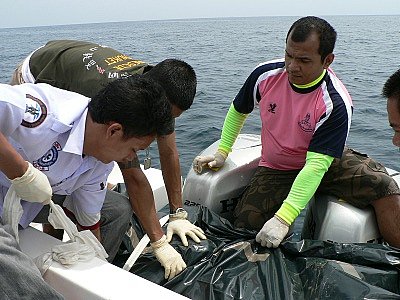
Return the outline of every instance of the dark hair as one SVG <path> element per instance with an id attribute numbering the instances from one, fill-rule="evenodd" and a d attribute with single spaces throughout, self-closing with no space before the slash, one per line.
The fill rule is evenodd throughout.
<path id="1" fill-rule="evenodd" d="M 129 138 L 135 136 L 140 137 L 159 133 L 172 122 L 171 105 L 168 101 L 162 87 L 156 82 L 148 78 L 143 78 L 143 76 L 135 75 L 125 79 L 120 79 L 110 82 L 91 99 L 88 106 L 88 110 L 94 122 L 104 124 L 111 122 L 116 122 L 122 125 L 124 132 L 124 137 Z"/>
<path id="2" fill-rule="evenodd" d="M 383 87 L 382 92 L 382 96 L 389 98 L 394 96 L 400 98 L 400 69 L 399 69 L 388 78 Z"/>
<path id="3" fill-rule="evenodd" d="M 293 23 L 288 32 L 286 38 L 286 43 L 289 36 L 292 32 L 291 39 L 295 42 L 303 42 L 314 32 L 318 34 L 320 43 L 319 47 L 318 52 L 321 56 L 322 61 L 326 58 L 328 54 L 333 53 L 334 47 L 336 42 L 337 34 L 334 28 L 326 21 L 320 18 L 313 16 L 308 16 L 299 19 Z"/>
<path id="4" fill-rule="evenodd" d="M 193 69 L 190 65 L 183 61 L 175 59 L 166 59 L 153 67 L 143 75 L 149 77 L 159 83 L 165 90 L 167 97 L 171 104 L 176 105 L 179 109 L 184 110 L 189 109 L 193 102 L 195 96 L 197 83 L 195 71 Z"/>

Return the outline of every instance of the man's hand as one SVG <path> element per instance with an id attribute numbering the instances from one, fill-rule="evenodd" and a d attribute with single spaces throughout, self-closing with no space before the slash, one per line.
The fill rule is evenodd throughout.
<path id="1" fill-rule="evenodd" d="M 184 246 L 188 247 L 188 241 L 186 235 L 192 238 L 195 242 L 200 243 L 200 239 L 206 239 L 204 232 L 201 228 L 196 226 L 187 220 L 187 212 L 183 210 L 174 214 L 170 214 L 169 223 L 167 227 L 167 242 L 171 241 L 173 234 L 177 234 L 180 238 Z"/>
<path id="2" fill-rule="evenodd" d="M 157 241 L 150 244 L 157 259 L 165 269 L 165 279 L 171 279 L 174 277 L 186 268 L 186 264 L 183 260 L 180 254 L 168 243 L 165 235 L 163 235 L 161 239 Z"/>
<path id="3" fill-rule="evenodd" d="M 215 171 L 216 171 L 223 166 L 227 157 L 227 154 L 218 150 L 214 155 L 202 156 L 198 156 L 194 159 L 193 164 L 193 168 L 196 173 L 200 174 L 203 170 L 204 167 L 207 167 Z"/>
<path id="4" fill-rule="evenodd" d="M 15 189 L 16 193 L 21 199 L 32 202 L 36 202 L 44 204 L 49 204 L 52 197 L 52 189 L 48 179 L 46 175 L 37 169 L 28 161 L 28 168 L 26 172 L 20 177 L 10 180 Z"/>
<path id="5" fill-rule="evenodd" d="M 289 230 L 289 225 L 282 219 L 275 215 L 275 216 L 266 222 L 263 227 L 256 236 L 256 241 L 262 244 L 262 246 L 277 248 L 287 234 Z"/>

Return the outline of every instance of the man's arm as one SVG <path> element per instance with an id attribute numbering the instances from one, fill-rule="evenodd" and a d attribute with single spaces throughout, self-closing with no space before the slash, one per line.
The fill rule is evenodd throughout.
<path id="1" fill-rule="evenodd" d="M 25 161 L 19 153 L 13 148 L 4 135 L 0 131 L 0 169 L 11 181 L 17 195 L 22 199 L 32 202 L 37 202 L 45 204 L 48 204 L 51 199 L 52 191 L 50 184 L 46 176 L 41 172 L 32 166 L 29 162 Z"/>
<path id="2" fill-rule="evenodd" d="M 141 168 L 137 156 L 132 162 L 124 163 L 119 163 L 120 168 L 125 182 L 126 187 L 133 210 L 138 217 L 145 231 L 152 242 L 159 240 L 164 234 L 162 230 L 157 217 L 153 193 L 150 184 L 147 179 Z"/>
<path id="3" fill-rule="evenodd" d="M 175 234 L 179 236 L 184 246 L 188 246 L 187 236 L 191 237 L 195 242 L 199 243 L 201 239 L 207 239 L 202 229 L 196 226 L 187 220 L 187 211 L 177 211 L 177 209 L 183 207 L 182 202 L 181 178 L 179 158 L 175 140 L 175 131 L 171 134 L 157 137 L 157 141 L 159 149 L 160 159 L 163 176 L 167 191 L 170 209 L 170 217 L 167 229 L 167 242 L 171 241 L 173 235 Z"/>
<path id="4" fill-rule="evenodd" d="M 160 160 L 163 177 L 169 201 L 170 211 L 175 212 L 177 208 L 182 207 L 182 192 L 181 173 L 180 169 L 179 156 L 176 144 L 176 135 L 174 131 L 172 134 L 157 137 L 157 142 L 159 150 Z"/>
<path id="5" fill-rule="evenodd" d="M 204 167 L 208 167 L 215 171 L 219 170 L 223 165 L 228 155 L 232 150 L 233 145 L 237 138 L 243 126 L 248 114 L 241 113 L 236 110 L 233 103 L 232 103 L 225 118 L 224 123 L 221 134 L 221 139 L 219 143 L 217 152 L 213 155 L 202 156 L 198 156 L 194 159 L 193 164 L 193 168 L 195 172 L 199 174 L 203 171 Z"/>
<path id="6" fill-rule="evenodd" d="M 13 179 L 17 177 L 21 177 L 26 171 L 28 167 L 27 163 L 21 156 L 12 146 L 0 131 L 0 169 L 9 179 Z"/>
<path id="7" fill-rule="evenodd" d="M 187 267 L 181 256 L 168 242 L 157 218 L 154 198 L 151 187 L 141 168 L 137 157 L 131 162 L 119 164 L 126 186 L 133 210 L 138 217 L 145 231 L 150 239 L 154 254 L 165 270 L 165 278 L 171 279 Z"/>

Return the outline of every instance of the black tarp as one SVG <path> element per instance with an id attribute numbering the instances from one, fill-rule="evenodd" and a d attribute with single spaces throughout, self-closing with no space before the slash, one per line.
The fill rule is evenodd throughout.
<path id="1" fill-rule="evenodd" d="M 208 239 L 198 244 L 190 240 L 189 247 L 184 247 L 176 236 L 170 244 L 180 253 L 187 264 L 188 268 L 170 281 L 164 280 L 164 271 L 160 264 L 151 253 L 143 254 L 132 268 L 131 272 L 192 299 L 338 299 L 400 299 L 399 274 L 400 250 L 381 244 L 361 244 L 337 243 L 309 240 L 301 240 L 299 234 L 293 234 L 276 249 L 261 247 L 254 239 L 257 232 L 234 228 L 231 223 L 203 207 L 185 207 L 189 212 L 189 219 L 204 230 Z M 128 259 L 129 253 L 119 257 L 120 261 Z"/>

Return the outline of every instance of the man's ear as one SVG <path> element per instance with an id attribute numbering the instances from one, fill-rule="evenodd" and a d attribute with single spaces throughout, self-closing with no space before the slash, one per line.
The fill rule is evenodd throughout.
<path id="1" fill-rule="evenodd" d="M 333 61 L 335 56 L 333 55 L 335 54 L 331 53 L 327 55 L 324 61 L 324 68 L 326 69 L 330 66 Z"/>
<path id="2" fill-rule="evenodd" d="M 123 129 L 121 124 L 117 123 L 110 123 L 112 124 L 108 125 L 107 132 L 107 137 L 122 137 L 123 135 Z"/>

